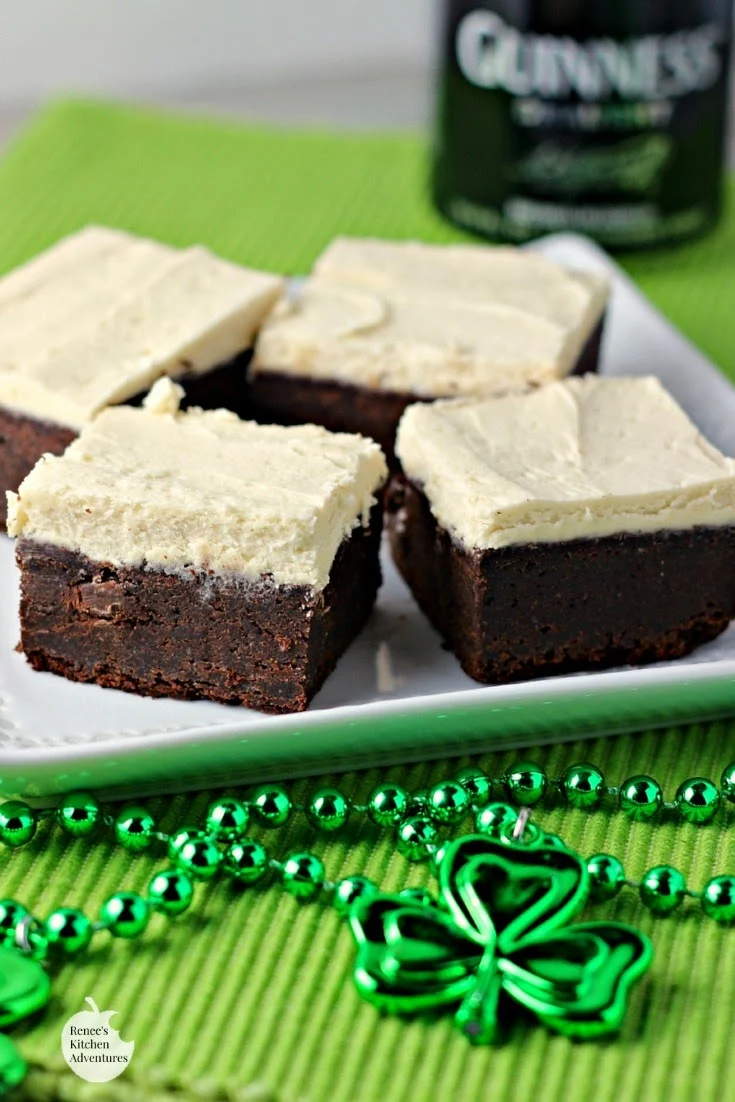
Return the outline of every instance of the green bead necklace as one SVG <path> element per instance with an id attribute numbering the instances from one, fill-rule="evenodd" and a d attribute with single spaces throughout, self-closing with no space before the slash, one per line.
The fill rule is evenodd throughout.
<path id="1" fill-rule="evenodd" d="M 669 813 L 696 825 L 710 822 L 725 802 L 735 803 L 735 762 L 724 769 L 718 785 L 702 776 L 685 780 L 669 803 L 654 778 L 641 774 L 609 787 L 599 769 L 587 763 L 574 764 L 553 780 L 535 762 L 517 762 L 496 779 L 472 767 L 429 789 L 411 793 L 396 783 L 376 787 L 364 805 L 350 801 L 335 787 L 319 787 L 304 805 L 296 804 L 281 784 L 256 785 L 246 801 L 228 797 L 211 803 L 203 824 L 162 833 L 147 808 L 132 803 L 112 814 L 88 791 L 66 795 L 55 809 L 36 811 L 21 800 L 0 804 L 0 841 L 12 849 L 32 842 L 41 819 L 53 819 L 66 834 L 83 839 L 104 828 L 128 851 L 137 854 L 154 845 L 165 846 L 172 866 L 154 874 L 145 894 L 117 891 L 104 902 L 96 922 L 76 907 L 60 907 L 39 921 L 17 900 L 0 899 L 0 1029 L 39 1009 L 49 998 L 50 982 L 43 966 L 56 955 L 77 956 L 102 932 L 130 940 L 143 934 L 153 912 L 174 919 L 191 905 L 196 883 L 223 874 L 244 887 L 274 873 L 287 893 L 304 902 L 323 894 L 349 923 L 358 949 L 354 980 L 361 995 L 384 1011 L 404 1013 L 455 1007 L 455 1023 L 474 1044 L 498 1039 L 508 1005 L 519 1004 L 552 1030 L 581 1039 L 618 1030 L 625 1013 L 628 987 L 649 967 L 653 953 L 647 938 L 626 924 L 597 922 L 569 924 L 588 900 L 611 900 L 625 887 L 633 888 L 652 914 L 668 916 L 690 898 L 719 925 L 735 925 L 735 875 L 716 875 L 699 891 L 690 889 L 678 869 L 664 865 L 649 869 L 638 883 L 627 878 L 622 862 L 610 854 L 595 854 L 585 861 L 552 834 L 529 822 L 530 809 L 549 796 L 577 809 L 595 809 L 612 800 L 631 819 L 644 822 Z M 438 898 L 421 888 L 388 895 L 363 876 L 353 875 L 332 883 L 317 855 L 301 850 L 278 860 L 246 832 L 252 820 L 271 829 L 285 826 L 295 812 L 302 812 L 311 826 L 324 834 L 340 830 L 353 815 L 366 814 L 375 825 L 395 831 L 396 849 L 411 862 L 428 860 L 439 882 Z M 0 1095 L 21 1081 L 26 1067 L 7 1037 L 0 1035 Z M 471 816 L 475 832 L 452 841 L 440 834 Z"/>

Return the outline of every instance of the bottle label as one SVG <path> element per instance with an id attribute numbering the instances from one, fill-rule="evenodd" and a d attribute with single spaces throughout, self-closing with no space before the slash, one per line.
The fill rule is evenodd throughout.
<path id="1" fill-rule="evenodd" d="M 581 16 L 566 28 L 557 19 L 529 18 L 529 5 L 515 4 L 519 26 L 512 25 L 509 1 L 486 5 L 450 0 L 433 185 L 438 205 L 454 220 L 479 234 L 519 241 L 550 231 L 573 230 L 588 233 L 610 246 L 648 244 L 691 235 L 715 219 L 720 202 L 730 40 L 729 4 L 722 3 L 718 22 L 716 3 L 689 3 L 689 16 L 698 6 L 701 17 L 679 25 L 669 17 L 665 29 L 642 21 L 648 32 L 622 37 L 620 8 L 599 3 L 596 18 Z M 610 12 L 610 33 L 598 33 L 607 29 L 604 12 Z"/>
<path id="2" fill-rule="evenodd" d="M 500 16 L 487 10 L 474 10 L 461 19 L 456 33 L 456 54 L 460 69 L 468 81 L 481 88 L 505 90 L 514 96 L 532 96 L 560 100 L 576 95 L 583 102 L 598 103 L 616 95 L 625 100 L 651 100 L 682 96 L 711 88 L 722 75 L 722 60 L 720 52 L 723 36 L 719 26 L 709 23 L 697 28 L 666 35 L 648 35 L 619 42 L 611 38 L 599 38 L 580 43 L 569 37 L 523 33 L 504 22 Z"/>

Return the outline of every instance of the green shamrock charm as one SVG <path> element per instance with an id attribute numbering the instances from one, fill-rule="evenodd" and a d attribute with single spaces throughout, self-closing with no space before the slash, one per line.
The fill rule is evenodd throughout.
<path id="1" fill-rule="evenodd" d="M 40 964 L 35 960 L 9 948 L 0 947 L 0 1028 L 5 1028 L 40 1009 L 48 1000 L 50 993 L 50 980 Z M 0 1098 L 20 1084 L 25 1077 L 26 1066 L 9 1037 L 0 1033 Z"/>
<path id="2" fill-rule="evenodd" d="M 573 1038 L 592 1038 L 618 1030 L 623 1021 L 629 987 L 649 968 L 653 952 L 648 938 L 625 924 L 596 922 L 568 925 L 589 897 L 589 873 L 577 853 L 551 842 L 536 828 L 527 844 L 481 835 L 465 836 L 448 845 L 439 865 L 440 901 L 425 906 L 401 895 L 374 895 L 354 902 L 349 919 L 358 950 L 354 977 L 360 994 L 378 1008 L 393 1013 L 429 1012 L 456 1005 L 455 1023 L 471 1042 L 484 1045 L 497 1039 L 501 1022 L 513 1001 L 534 1014 L 546 1027 Z"/>

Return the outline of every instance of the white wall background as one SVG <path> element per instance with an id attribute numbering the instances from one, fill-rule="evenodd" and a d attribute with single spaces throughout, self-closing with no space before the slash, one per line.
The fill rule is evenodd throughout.
<path id="1" fill-rule="evenodd" d="M 241 85 L 315 74 L 325 75 L 357 69 L 425 64 L 431 53 L 434 5 L 430 0 L 119 0 L 0 0 L 0 103 L 32 102 L 53 93 L 77 91 L 127 95 L 168 95 L 228 85 Z"/>

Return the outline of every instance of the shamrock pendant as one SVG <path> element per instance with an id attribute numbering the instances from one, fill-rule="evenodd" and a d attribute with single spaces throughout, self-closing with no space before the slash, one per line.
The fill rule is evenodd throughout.
<path id="1" fill-rule="evenodd" d="M 580 856 L 535 829 L 528 844 L 482 835 L 465 836 L 448 845 L 439 865 L 440 901 L 424 905 L 399 895 L 374 895 L 355 902 L 348 917 L 358 948 L 354 979 L 361 995 L 380 1009 L 394 1013 L 433 1011 L 456 1005 L 455 1024 L 475 1044 L 491 1043 L 498 1037 L 500 1019 L 513 1001 L 534 1014 L 545 1026 L 570 1037 L 590 1039 L 619 1029 L 624 1018 L 629 987 L 647 970 L 653 957 L 650 940 L 626 924 L 597 922 L 567 925 L 585 904 L 589 893 L 589 874 Z"/>
<path id="2" fill-rule="evenodd" d="M 11 1025 L 41 1008 L 48 1000 L 50 992 L 50 980 L 38 962 L 11 949 L 0 947 L 0 1029 Z M 0 1032 L 0 1098 L 23 1081 L 26 1070 L 25 1063 L 10 1039 Z"/>

